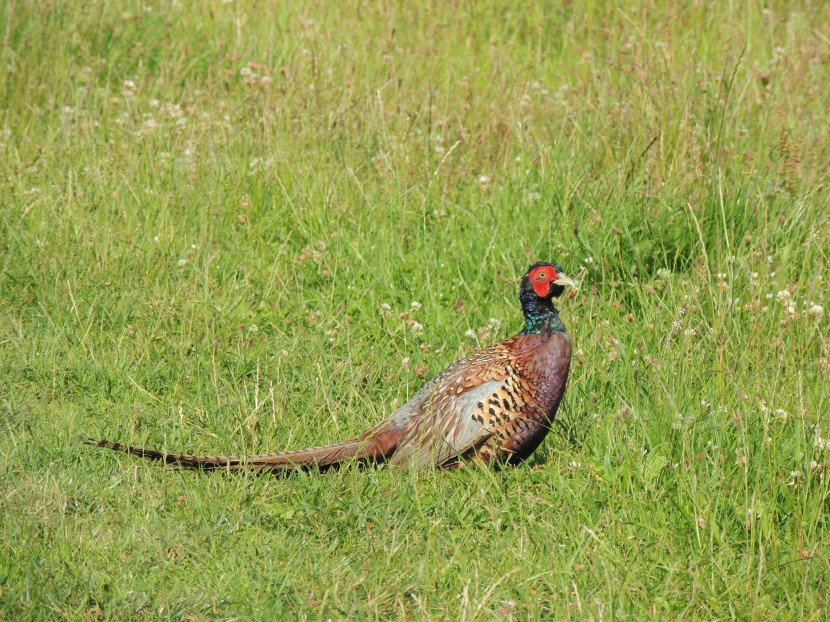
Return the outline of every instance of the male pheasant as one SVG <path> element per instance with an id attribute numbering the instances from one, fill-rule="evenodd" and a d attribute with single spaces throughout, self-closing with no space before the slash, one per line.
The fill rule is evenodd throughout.
<path id="1" fill-rule="evenodd" d="M 408 402 L 386 419 L 354 439 L 330 445 L 287 452 L 246 456 L 200 456 L 166 453 L 90 438 L 86 443 L 188 468 L 276 470 L 309 467 L 327 468 L 351 459 L 400 465 L 433 466 L 455 468 L 471 460 L 516 464 L 530 456 L 546 436 L 565 391 L 572 353 L 572 338 L 566 333 L 552 300 L 563 293 L 565 285 L 575 285 L 555 263 L 536 263 L 528 269 L 521 282 L 519 295 L 525 318 L 524 327 L 519 334 L 481 350 L 450 366 L 430 381 Z"/>

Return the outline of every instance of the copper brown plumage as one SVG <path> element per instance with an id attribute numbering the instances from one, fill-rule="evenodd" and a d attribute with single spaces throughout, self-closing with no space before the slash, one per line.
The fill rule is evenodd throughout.
<path id="1" fill-rule="evenodd" d="M 565 391 L 571 359 L 572 339 L 566 332 L 552 300 L 562 294 L 565 286 L 574 284 L 555 263 L 537 263 L 530 267 L 522 280 L 519 293 L 525 318 L 524 329 L 517 335 L 483 349 L 452 365 L 430 381 L 408 402 L 387 418 L 356 438 L 331 445 L 292 451 L 243 457 L 174 454 L 123 445 L 109 441 L 89 439 L 86 443 L 188 468 L 276 470 L 317 466 L 324 469 L 348 460 L 387 462 L 393 465 L 434 466 L 454 468 L 469 460 L 515 464 L 531 456 L 547 434 Z"/>

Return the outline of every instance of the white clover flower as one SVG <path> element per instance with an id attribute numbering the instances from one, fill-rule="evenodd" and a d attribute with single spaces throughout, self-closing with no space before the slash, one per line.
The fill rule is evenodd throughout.
<path id="1" fill-rule="evenodd" d="M 819 318 L 823 316 L 824 311 L 822 306 L 814 303 L 812 303 L 808 310 L 808 314 L 815 317 Z"/>
<path id="2" fill-rule="evenodd" d="M 419 336 L 423 334 L 424 330 L 423 326 L 419 323 L 414 321 L 410 324 L 410 328 L 413 333 L 417 336 Z"/>
<path id="3" fill-rule="evenodd" d="M 143 129 L 148 132 L 152 132 L 156 130 L 160 127 L 159 123 L 153 118 L 148 118 L 143 124 Z"/>
<path id="4" fill-rule="evenodd" d="M 422 305 L 421 304 L 420 302 L 416 301 L 412 301 L 410 307 L 412 311 L 416 311 L 420 309 Z"/>
<path id="5" fill-rule="evenodd" d="M 184 116 L 184 112 L 179 104 L 165 104 L 162 108 L 162 112 L 166 113 L 171 117 L 177 119 Z"/>
<path id="6" fill-rule="evenodd" d="M 789 300 L 791 295 L 788 290 L 784 289 L 777 292 L 776 294 L 776 298 L 780 303 L 785 304 Z"/>
<path id="7" fill-rule="evenodd" d="M 182 258 L 178 260 L 178 267 L 183 267 L 187 264 L 187 260 L 184 258 Z"/>
<path id="8" fill-rule="evenodd" d="M 476 338 L 476 334 L 474 330 L 470 329 L 468 329 L 465 333 L 465 337 L 475 340 Z"/>

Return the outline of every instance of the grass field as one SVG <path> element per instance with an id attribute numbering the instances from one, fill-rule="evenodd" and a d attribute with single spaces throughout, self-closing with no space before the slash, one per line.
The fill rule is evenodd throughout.
<path id="1" fill-rule="evenodd" d="M 830 200 L 830 6 L 822 2 L 628 2 L 626 8 L 569 3 L 402 3 L 130 2 L 9 2 L 0 13 L 0 620 L 223 620 L 828 619 L 830 572 Z M 419 471 L 354 468 L 281 477 L 180 472 L 79 444 L 86 435 L 193 453 L 254 453 L 334 442 L 377 422 L 447 364 L 522 327 L 516 288 L 531 258 L 556 260 L 583 284 L 560 308 L 578 349 L 559 425 L 531 463 L 505 470 Z"/>

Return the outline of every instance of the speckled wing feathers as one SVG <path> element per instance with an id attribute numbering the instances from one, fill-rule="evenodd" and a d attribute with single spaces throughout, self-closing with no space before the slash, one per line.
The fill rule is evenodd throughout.
<path id="1" fill-rule="evenodd" d="M 408 412 L 407 420 L 399 422 L 402 433 L 396 450 L 390 461 L 397 466 L 413 462 L 416 466 L 441 465 L 455 462 L 491 437 L 503 420 L 499 418 L 505 403 L 509 406 L 518 405 L 517 396 L 510 388 L 509 381 L 514 372 L 510 367 L 510 352 L 501 343 L 478 352 L 448 368 L 431 382 L 426 392 L 421 392 L 405 407 Z M 395 419 L 397 413 L 389 419 Z"/>
<path id="2" fill-rule="evenodd" d="M 454 395 L 437 393 L 421 404 L 416 413 L 416 418 L 407 427 L 391 460 L 391 464 L 402 465 L 414 459 L 416 465 L 442 464 L 451 459 L 456 459 L 492 434 L 492 430 L 487 426 L 482 418 L 474 416 L 478 409 L 477 405 L 499 386 L 499 381 L 493 380 Z"/>
<path id="3" fill-rule="evenodd" d="M 571 351 L 571 339 L 563 333 L 545 335 L 518 336 L 482 350 L 450 367 L 432 381 L 411 400 L 376 429 L 389 431 L 390 424 L 399 434 L 396 448 L 389 461 L 396 466 L 412 463 L 418 466 L 455 466 L 461 458 L 477 458 L 486 461 L 499 460 L 518 461 L 531 453 L 549 431 L 549 423 L 559 403 L 567 380 Z"/>

